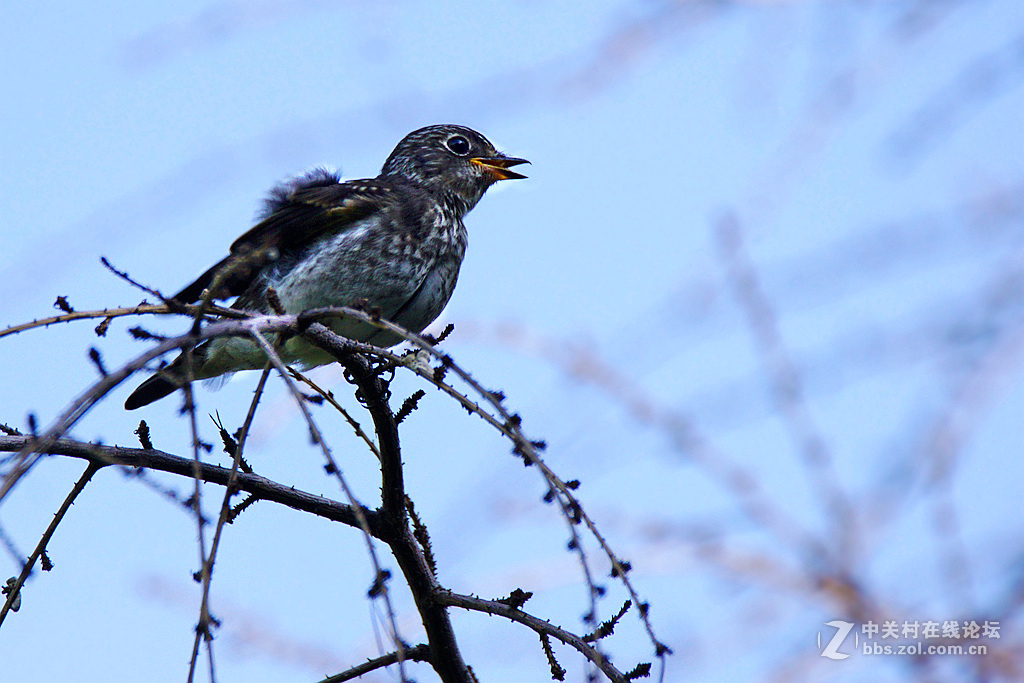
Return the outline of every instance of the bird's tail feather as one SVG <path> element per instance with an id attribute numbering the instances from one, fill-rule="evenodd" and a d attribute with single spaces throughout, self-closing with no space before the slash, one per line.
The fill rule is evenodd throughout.
<path id="1" fill-rule="evenodd" d="M 169 377 L 165 371 L 161 371 L 146 380 L 129 396 L 124 405 L 127 410 L 133 410 L 156 401 L 172 393 L 184 385 L 184 381 L 178 381 L 177 377 Z"/>
<path id="2" fill-rule="evenodd" d="M 149 404 L 167 396 L 188 384 L 187 373 L 185 368 L 186 354 L 183 353 L 167 366 L 159 370 L 135 389 L 125 402 L 125 409 L 132 410 Z M 201 369 L 206 360 L 208 347 L 205 343 L 192 350 L 193 379 L 204 379 L 208 376 L 201 375 Z"/>

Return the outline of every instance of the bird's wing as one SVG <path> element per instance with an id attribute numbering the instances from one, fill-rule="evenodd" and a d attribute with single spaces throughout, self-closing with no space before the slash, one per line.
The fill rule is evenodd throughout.
<path id="1" fill-rule="evenodd" d="M 262 267 L 269 261 L 299 251 L 320 238 L 349 229 L 357 222 L 381 210 L 395 187 L 372 180 L 338 181 L 298 184 L 277 191 L 269 203 L 269 214 L 232 244 L 231 255 L 220 261 L 179 292 L 174 298 L 183 303 L 195 303 L 221 270 L 227 269 L 227 273 L 214 296 L 216 300 L 240 295 L 247 291 Z"/>

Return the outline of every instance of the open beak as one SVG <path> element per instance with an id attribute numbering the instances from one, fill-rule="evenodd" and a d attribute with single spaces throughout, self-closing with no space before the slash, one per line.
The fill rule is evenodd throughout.
<path id="1" fill-rule="evenodd" d="M 531 163 L 525 159 L 500 156 L 493 157 L 478 157 L 469 159 L 471 162 L 484 168 L 496 180 L 519 179 L 527 178 L 526 176 L 514 171 L 509 170 L 510 167 L 522 164 Z"/>

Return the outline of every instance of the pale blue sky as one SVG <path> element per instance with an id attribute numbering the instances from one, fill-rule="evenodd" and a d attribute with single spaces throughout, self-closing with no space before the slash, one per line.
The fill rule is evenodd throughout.
<path id="1" fill-rule="evenodd" d="M 950 619 L 995 614 L 1020 554 L 1021 409 L 1022 251 L 1021 4 L 1010 0 L 952 3 L 444 2 L 267 2 L 9 4 L 0 33 L 3 181 L 0 185 L 0 326 L 52 314 L 57 294 L 79 309 L 133 304 L 141 296 L 101 268 L 100 255 L 148 284 L 172 293 L 221 257 L 276 181 L 320 163 L 341 168 L 347 177 L 373 176 L 400 137 L 421 125 L 451 121 L 477 128 L 506 152 L 532 160 L 527 179 L 491 191 L 467 219 L 471 243 L 454 298 L 442 318 L 457 325 L 447 349 L 487 386 L 503 389 L 532 437 L 548 439 L 553 469 L 583 482 L 581 499 L 635 569 L 660 635 L 675 648 L 668 681 L 765 679 L 799 662 L 807 680 L 910 679 L 902 660 L 822 662 L 814 643 L 823 622 L 845 616 L 813 590 L 771 583 L 762 568 L 730 573 L 703 559 L 692 529 L 705 528 L 730 551 L 760 552 L 786 567 L 796 559 L 750 523 L 699 466 L 689 465 L 664 432 L 637 422 L 624 405 L 552 361 L 594 352 L 660 407 L 692 416 L 712 446 L 752 474 L 775 503 L 817 534 L 828 524 L 767 388 L 750 329 L 728 286 L 714 225 L 732 211 L 805 388 L 809 413 L 859 514 L 886 509 L 886 519 L 863 520 L 864 554 L 854 569 L 901 617 Z M 0 660 L 9 679 L 184 681 L 196 612 L 194 523 L 148 488 L 102 471 L 50 543 L 56 570 L 34 578 L 0 633 Z M 220 681 L 310 681 L 378 653 L 363 592 L 371 575 L 359 537 L 350 531 L 261 503 L 230 527 L 214 582 L 214 611 L 226 621 L 216 645 Z M 430 389 L 421 409 L 402 426 L 410 492 L 432 530 L 444 580 L 455 590 L 497 597 L 517 586 L 536 591 L 533 611 L 575 629 L 586 605 L 558 518 L 539 501 L 544 488 L 490 431 Z M 112 367 L 142 350 L 116 322 L 102 340 L 88 322 L 0 339 L 0 420 L 22 428 L 31 410 L 44 426 L 96 377 L 85 353 L 95 344 Z M 962 441 L 951 491 L 972 573 L 971 597 L 952 596 L 939 571 L 947 558 L 931 527 L 934 497 L 921 493 L 932 425 L 948 424 Z M 279 384 L 270 393 L 248 456 L 259 474 L 337 498 Z M 543 680 L 547 667 L 532 635 L 474 614 L 455 616 L 466 656 L 483 680 Z M 43 462 L 0 508 L 3 527 L 27 553 L 81 469 L 78 462 Z M 131 446 L 139 418 L 149 421 L 158 448 L 187 455 L 187 436 L 172 399 L 131 414 L 121 410 L 127 384 L 74 428 L 74 436 Z M 377 492 L 373 467 L 344 426 L 332 423 L 328 436 L 348 476 L 367 501 Z M 242 373 L 219 392 L 199 390 L 200 410 L 240 425 L 256 377 Z M 650 657 L 634 621 L 610 648 L 622 664 Z M 904 490 L 916 491 L 898 508 L 872 508 L 867 501 Z M 415 617 L 404 597 L 398 599 L 404 633 L 419 643 Z M 145 321 L 149 330 L 182 331 L 184 320 Z M 579 662 L 564 651 L 560 660 L 579 681 Z M 336 370 L 316 375 L 345 393 Z M 17 573 L 10 555 L 2 554 L 0 572 Z M 402 377 L 396 397 L 419 387 Z M 607 616 L 622 602 L 617 594 L 603 605 Z"/>

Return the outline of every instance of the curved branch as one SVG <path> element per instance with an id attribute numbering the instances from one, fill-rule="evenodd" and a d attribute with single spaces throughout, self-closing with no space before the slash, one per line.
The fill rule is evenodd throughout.
<path id="1" fill-rule="evenodd" d="M 612 681 L 618 683 L 627 683 L 626 675 L 617 670 L 603 654 L 586 642 L 581 637 L 510 605 L 500 602 L 460 594 L 443 590 L 436 595 L 438 602 L 446 605 L 503 617 L 522 624 L 540 634 L 551 636 L 577 650 L 593 663 Z"/>
<path id="2" fill-rule="evenodd" d="M 429 645 L 421 644 L 405 650 L 400 653 L 396 651 L 368 661 L 362 664 L 354 666 L 343 672 L 323 679 L 318 683 L 341 683 L 352 680 L 377 669 L 392 665 L 398 662 L 400 657 L 407 661 L 429 661 Z"/>

